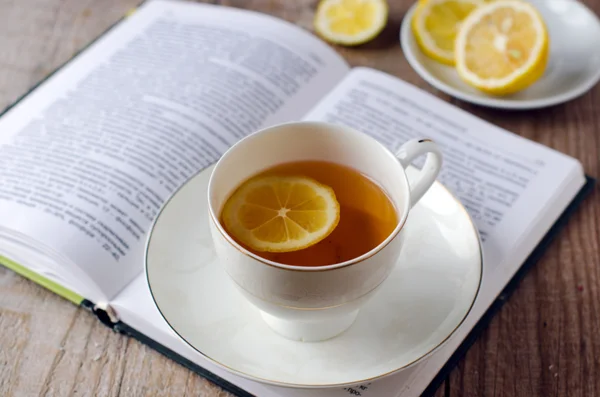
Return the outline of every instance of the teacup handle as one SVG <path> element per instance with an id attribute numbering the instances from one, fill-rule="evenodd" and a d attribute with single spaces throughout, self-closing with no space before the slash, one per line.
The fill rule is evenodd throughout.
<path id="1" fill-rule="evenodd" d="M 440 171 L 442 163 L 442 155 L 438 145 L 429 139 L 413 139 L 403 144 L 396 153 L 396 156 L 405 170 L 413 160 L 423 154 L 427 154 L 425 162 L 416 179 L 411 183 L 410 187 L 411 207 L 418 202 L 431 186 L 436 179 Z"/>

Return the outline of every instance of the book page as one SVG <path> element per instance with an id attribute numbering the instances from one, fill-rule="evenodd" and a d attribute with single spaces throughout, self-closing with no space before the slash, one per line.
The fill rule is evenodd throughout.
<path id="1" fill-rule="evenodd" d="M 172 192 L 196 172 L 216 161 L 228 147 L 249 133 L 270 125 L 298 119 L 341 79 L 349 69 L 342 58 L 310 34 L 286 22 L 266 15 L 224 7 L 172 1 L 157 0 L 147 2 L 11 109 L 0 121 L 0 218 L 4 227 L 27 236 L 64 255 L 83 269 L 98 286 L 104 296 L 90 292 L 86 297 L 95 301 L 112 297 L 143 269 L 143 247 L 148 229 L 158 210 Z"/>

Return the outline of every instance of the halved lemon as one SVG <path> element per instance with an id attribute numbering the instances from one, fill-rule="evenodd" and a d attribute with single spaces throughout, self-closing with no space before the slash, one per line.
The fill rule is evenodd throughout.
<path id="1" fill-rule="evenodd" d="M 333 43 L 344 45 L 357 45 L 365 43 L 378 35 L 386 25 L 388 16 L 388 7 L 385 0 L 321 0 L 317 8 L 314 19 L 314 26 L 317 33 L 326 40 Z"/>
<path id="2" fill-rule="evenodd" d="M 288 252 L 303 249 L 313 245 L 327 237 L 337 226 L 340 216 L 340 207 L 333 190 L 329 187 L 313 179 L 301 176 L 258 176 L 243 183 L 226 202 L 222 217 L 226 230 L 242 243 L 257 251 L 276 252 Z"/>
<path id="3" fill-rule="evenodd" d="M 411 25 L 413 33 L 418 44 L 422 51 L 431 58 L 448 65 L 454 65 L 455 58 L 454 49 L 456 36 L 463 21 L 470 13 L 478 7 L 484 4 L 484 0 L 420 0 L 411 21 Z"/>
<path id="4" fill-rule="evenodd" d="M 476 10 L 464 20 L 456 40 L 456 67 L 459 74 L 467 83 L 483 91 L 498 95 L 510 94 L 521 90 L 532 84 L 542 76 L 546 68 L 549 51 L 549 40 L 546 25 L 538 12 L 531 4 L 518 0 L 496 0 Z"/>

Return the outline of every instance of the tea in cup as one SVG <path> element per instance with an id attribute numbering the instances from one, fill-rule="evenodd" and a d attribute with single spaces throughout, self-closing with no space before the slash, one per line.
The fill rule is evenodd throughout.
<path id="1" fill-rule="evenodd" d="M 290 339 L 305 341 L 319 341 L 336 336 L 351 326 L 364 302 L 375 293 L 397 263 L 402 247 L 405 223 L 410 209 L 432 185 L 440 170 L 442 157 L 436 144 L 426 139 L 409 141 L 403 145 L 395 155 L 373 138 L 348 127 L 320 122 L 294 122 L 271 127 L 251 134 L 231 147 L 216 164 L 209 181 L 208 195 L 211 233 L 220 262 L 236 287 L 260 312 L 267 324 L 276 332 Z M 413 184 L 409 185 L 405 170 L 411 161 L 422 154 L 428 154 L 425 163 Z"/>

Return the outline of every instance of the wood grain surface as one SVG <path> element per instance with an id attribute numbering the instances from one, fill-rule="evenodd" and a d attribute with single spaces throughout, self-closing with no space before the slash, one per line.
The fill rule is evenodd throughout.
<path id="1" fill-rule="evenodd" d="M 538 264 L 525 278 L 517 290 L 438 391 L 435 396 L 559 396 L 588 397 L 600 395 L 600 196 L 595 192 L 583 205 Z M 89 313 L 0 266 L 0 396 L 230 396 L 216 386 L 136 341 L 112 332 Z M 139 0 L 0 0 L 0 109 L 11 103 L 136 5 Z M 462 103 L 431 88 L 413 72 L 403 57 L 398 41 L 400 23 L 411 2 L 407 0 L 394 0 L 390 2 L 389 25 L 375 41 L 357 48 L 335 48 L 353 65 L 365 65 L 393 74 L 502 127 L 578 158 L 590 176 L 600 177 L 600 85 L 576 100 L 552 108 L 528 112 L 490 110 Z M 316 0 L 223 0 L 213 2 L 270 13 L 310 30 Z M 600 0 L 587 0 L 586 4 L 600 15 Z"/>

